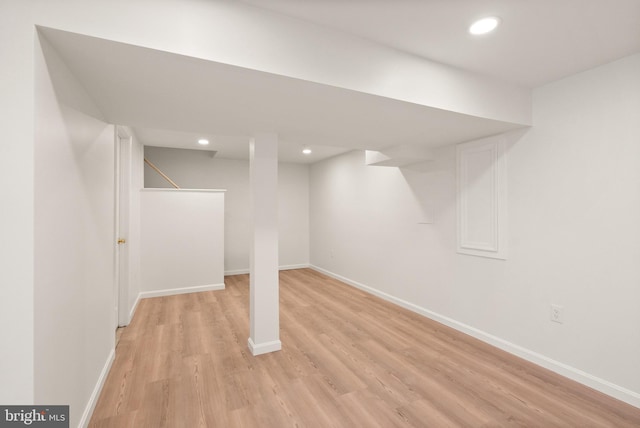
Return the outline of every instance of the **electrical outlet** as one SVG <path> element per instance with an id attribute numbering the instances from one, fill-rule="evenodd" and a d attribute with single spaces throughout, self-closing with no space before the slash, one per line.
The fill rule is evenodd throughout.
<path id="1" fill-rule="evenodd" d="M 550 313 L 550 320 L 553 322 L 561 323 L 561 325 L 564 321 L 563 306 L 562 306 L 555 304 L 551 304 Z"/>

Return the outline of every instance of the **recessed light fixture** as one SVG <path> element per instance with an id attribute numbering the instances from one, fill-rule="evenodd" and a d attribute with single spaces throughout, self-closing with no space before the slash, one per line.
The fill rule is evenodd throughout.
<path id="1" fill-rule="evenodd" d="M 198 144 L 205 146 L 209 144 L 209 140 L 205 139 L 199 139 L 198 142 Z"/>
<path id="2" fill-rule="evenodd" d="M 469 33 L 473 35 L 480 35 L 489 33 L 496 29 L 496 28 L 500 23 L 500 19 L 497 17 L 490 16 L 492 17 L 486 17 L 478 20 L 473 23 L 469 28 Z"/>
<path id="3" fill-rule="evenodd" d="M 312 153 L 312 150 L 308 147 L 304 147 L 306 148 L 303 148 L 302 152 L 303 154 L 308 155 Z"/>

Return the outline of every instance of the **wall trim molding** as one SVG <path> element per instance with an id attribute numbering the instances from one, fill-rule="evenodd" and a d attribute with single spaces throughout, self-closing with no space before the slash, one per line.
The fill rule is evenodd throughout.
<path id="1" fill-rule="evenodd" d="M 577 382 L 636 407 L 640 408 L 640 393 L 628 389 L 548 357 L 453 319 L 437 313 L 366 285 L 349 279 L 312 264 L 309 268 L 392 303 L 464 333 L 516 356 Z"/>
<path id="2" fill-rule="evenodd" d="M 292 265 L 285 265 L 279 266 L 279 271 L 286 270 L 290 270 L 310 268 L 310 264 L 296 264 Z M 224 276 L 230 276 L 244 274 L 249 274 L 251 270 L 247 269 L 230 270 L 224 272 Z"/>
<path id="3" fill-rule="evenodd" d="M 133 319 L 139 303 L 141 299 L 141 297 L 140 293 L 139 293 L 129 313 L 128 324 L 126 325 L 129 325 Z"/>
<path id="4" fill-rule="evenodd" d="M 86 428 L 88 425 L 92 416 L 96 405 L 105 382 L 115 358 L 115 348 L 110 350 L 110 352 L 89 399 L 78 425 L 80 427 Z"/>
<path id="5" fill-rule="evenodd" d="M 507 175 L 506 142 L 504 136 L 495 136 L 456 145 L 457 207 L 457 253 L 500 259 L 507 259 Z M 489 206 L 481 207 L 487 201 Z M 473 209 L 480 207 L 479 213 Z M 479 199 L 483 203 L 478 205 Z"/>
<path id="6" fill-rule="evenodd" d="M 224 283 L 219 284 L 215 284 L 195 286 L 188 287 L 163 290 L 147 291 L 139 293 L 138 300 L 141 299 L 156 297 L 193 293 L 207 291 L 213 291 L 222 290 L 226 288 Z"/>
<path id="7" fill-rule="evenodd" d="M 282 349 L 282 345 L 280 340 L 273 341 L 256 344 L 253 342 L 252 338 L 248 338 L 248 346 L 253 356 L 261 355 L 267 353 L 278 351 Z"/>

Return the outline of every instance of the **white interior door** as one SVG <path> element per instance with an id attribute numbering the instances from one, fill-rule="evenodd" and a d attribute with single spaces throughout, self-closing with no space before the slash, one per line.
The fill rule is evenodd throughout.
<path id="1" fill-rule="evenodd" d="M 131 278 L 129 246 L 128 242 L 130 227 L 131 185 L 132 163 L 132 137 L 121 127 L 117 127 L 116 142 L 116 214 L 116 238 L 117 242 L 116 257 L 116 278 L 117 326 L 125 326 L 129 324 L 129 291 Z"/>

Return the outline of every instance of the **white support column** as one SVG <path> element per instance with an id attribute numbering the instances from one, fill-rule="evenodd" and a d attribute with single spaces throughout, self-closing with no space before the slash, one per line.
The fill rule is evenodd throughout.
<path id="1" fill-rule="evenodd" d="M 278 240 L 278 135 L 270 133 L 255 134 L 250 144 L 250 174 L 253 223 L 253 235 L 250 264 L 250 336 L 247 343 L 253 355 L 257 355 L 280 350 L 281 346 L 279 335 L 279 283 Z"/>

